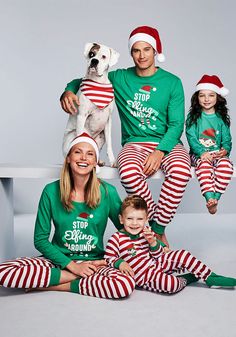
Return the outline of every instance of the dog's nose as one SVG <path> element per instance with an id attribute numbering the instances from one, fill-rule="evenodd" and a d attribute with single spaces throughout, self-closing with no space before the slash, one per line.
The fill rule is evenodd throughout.
<path id="1" fill-rule="evenodd" d="M 91 60 L 90 66 L 92 67 L 96 67 L 97 66 L 99 62 L 98 59 L 94 58 Z"/>

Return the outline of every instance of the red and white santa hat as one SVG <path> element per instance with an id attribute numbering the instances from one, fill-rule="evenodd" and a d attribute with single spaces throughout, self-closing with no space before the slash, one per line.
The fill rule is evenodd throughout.
<path id="1" fill-rule="evenodd" d="M 96 158 L 98 162 L 99 156 L 99 150 L 98 146 L 96 142 L 90 135 L 86 133 L 82 133 L 82 134 L 75 137 L 70 143 L 67 150 L 67 154 L 68 154 L 72 147 L 75 145 L 83 142 L 88 143 L 94 148 L 96 154 Z"/>
<path id="2" fill-rule="evenodd" d="M 147 26 L 142 26 L 135 28 L 131 33 L 129 37 L 129 43 L 128 41 L 130 53 L 135 42 L 142 41 L 149 43 L 154 49 L 157 53 L 157 59 L 160 63 L 165 61 L 165 57 L 163 53 L 162 52 L 162 47 L 161 42 L 158 31 L 154 28 Z"/>
<path id="3" fill-rule="evenodd" d="M 229 90 L 228 89 L 224 87 L 223 83 L 221 81 L 218 76 L 214 75 L 209 75 L 205 74 L 196 85 L 196 90 L 194 91 L 205 90 L 210 90 L 215 92 L 223 97 L 227 96 L 229 92 Z"/>

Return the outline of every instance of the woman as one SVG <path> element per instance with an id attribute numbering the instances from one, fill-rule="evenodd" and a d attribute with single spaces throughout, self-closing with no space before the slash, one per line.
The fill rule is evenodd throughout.
<path id="1" fill-rule="evenodd" d="M 99 155 L 97 144 L 90 136 L 84 133 L 73 140 L 69 146 L 62 170 L 60 180 L 46 185 L 40 199 L 35 227 L 34 242 L 36 249 L 42 253 L 42 257 L 34 258 L 21 258 L 0 264 L 0 284 L 6 287 L 45 290 L 70 291 L 86 295 L 107 298 L 118 298 L 125 297 L 131 294 L 135 286 L 134 280 L 130 277 L 122 274 L 118 271 L 107 266 L 103 258 L 104 249 L 103 244 L 103 237 L 109 217 L 118 229 L 120 228 L 118 216 L 120 209 L 121 201 L 115 188 L 111 185 L 98 179 L 96 175 L 96 166 Z M 49 240 L 52 222 L 55 230 L 52 241 Z"/>

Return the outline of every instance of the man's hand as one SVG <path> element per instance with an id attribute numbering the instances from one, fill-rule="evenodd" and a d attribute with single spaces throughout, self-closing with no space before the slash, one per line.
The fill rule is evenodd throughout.
<path id="1" fill-rule="evenodd" d="M 79 102 L 78 96 L 73 93 L 74 92 L 69 91 L 65 91 L 62 95 L 60 99 L 61 106 L 64 111 L 72 115 L 77 113 L 78 107 L 80 103 Z"/>
<path id="2" fill-rule="evenodd" d="M 149 176 L 157 172 L 161 165 L 162 158 L 164 157 L 164 152 L 163 152 L 159 150 L 155 150 L 147 156 L 143 163 L 144 167 L 143 172 L 145 175 Z"/>
<path id="3" fill-rule="evenodd" d="M 127 262 L 123 261 L 119 266 L 119 270 L 122 271 L 120 272 L 128 276 L 134 277 L 134 272 L 133 270 Z"/>
<path id="4" fill-rule="evenodd" d="M 202 162 L 203 161 L 208 161 L 206 162 L 210 163 L 212 162 L 214 157 L 212 156 L 214 155 L 209 152 L 206 152 L 202 154 L 200 158 Z"/>

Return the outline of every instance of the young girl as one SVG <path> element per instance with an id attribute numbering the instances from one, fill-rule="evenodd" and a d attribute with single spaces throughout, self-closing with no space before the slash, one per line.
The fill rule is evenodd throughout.
<path id="1" fill-rule="evenodd" d="M 197 84 L 196 90 L 191 99 L 191 105 L 186 123 L 186 134 L 190 149 L 190 153 L 193 167 L 195 165 L 195 171 L 200 184 L 201 192 L 206 200 L 206 205 L 210 214 L 216 214 L 218 201 L 229 183 L 233 173 L 233 165 L 229 158 L 232 144 L 230 130 L 230 118 L 228 112 L 227 103 L 225 97 L 229 91 L 223 85 L 221 81 L 217 76 L 204 75 Z"/>
<path id="2" fill-rule="evenodd" d="M 236 279 L 234 278 L 217 275 L 207 266 L 195 257 L 189 252 L 183 249 L 172 251 L 168 247 L 162 248 L 153 231 L 144 225 L 148 222 L 148 210 L 147 205 L 143 198 L 137 195 L 129 195 L 123 202 L 121 207 L 120 222 L 124 228 L 113 234 L 107 244 L 105 257 L 110 267 L 116 268 L 125 275 L 133 277 L 137 286 L 149 291 L 162 292 L 173 294 L 178 292 L 190 283 L 195 282 L 199 279 L 203 280 L 209 287 L 236 287 Z M 172 275 L 175 272 L 185 271 L 185 269 L 190 272 L 187 274 L 179 274 L 178 276 Z"/>

